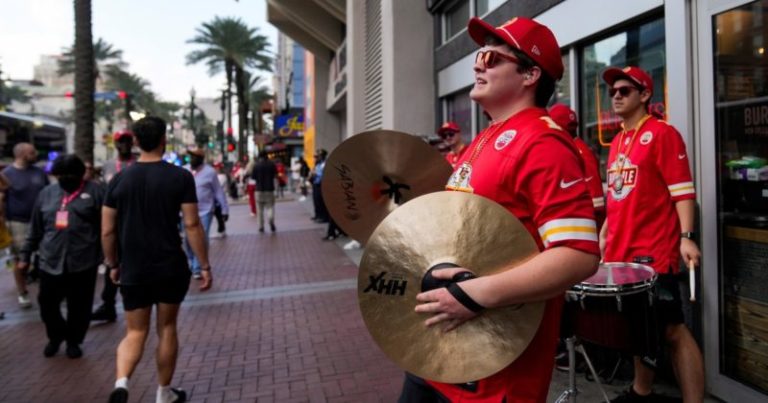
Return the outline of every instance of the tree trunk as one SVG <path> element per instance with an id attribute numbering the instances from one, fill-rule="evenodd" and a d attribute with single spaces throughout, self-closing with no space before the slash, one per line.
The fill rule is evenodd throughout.
<path id="1" fill-rule="evenodd" d="M 245 92 L 246 82 L 247 78 L 244 69 L 240 66 L 235 65 L 235 79 L 236 93 L 238 105 L 238 116 L 239 128 L 238 132 L 239 136 L 238 141 L 238 160 L 244 163 L 247 156 L 247 145 L 248 119 L 247 115 L 248 111 L 248 107 Z"/>
<path id="2" fill-rule="evenodd" d="M 75 16 L 75 44 L 74 48 L 75 60 L 75 89 L 74 93 L 75 107 L 75 153 L 86 162 L 93 162 L 94 134 L 94 116 L 95 106 L 93 96 L 95 89 L 94 52 L 91 25 L 91 0 L 74 0 Z"/>
<path id="3" fill-rule="evenodd" d="M 227 106 L 227 136 L 232 130 L 232 107 L 231 103 L 232 93 L 232 85 L 233 77 L 234 63 L 230 60 L 225 60 L 225 68 L 227 84 L 226 104 Z"/>

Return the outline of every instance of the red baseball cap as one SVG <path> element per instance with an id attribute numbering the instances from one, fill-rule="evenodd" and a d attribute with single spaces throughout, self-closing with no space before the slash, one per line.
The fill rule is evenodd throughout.
<path id="1" fill-rule="evenodd" d="M 491 35 L 497 37 L 505 43 L 527 55 L 545 72 L 554 79 L 558 80 L 562 78 L 564 70 L 560 48 L 554 35 L 549 28 L 533 20 L 523 17 L 515 17 L 496 28 L 476 16 L 469 20 L 468 31 L 472 39 L 481 46 L 485 45 L 486 36 Z"/>
<path id="2" fill-rule="evenodd" d="M 549 108 L 548 114 L 556 124 L 565 130 L 574 135 L 578 127 L 578 119 L 575 111 L 563 104 L 558 103 Z"/>
<path id="3" fill-rule="evenodd" d="M 133 137 L 134 135 L 131 131 L 127 130 L 120 130 L 122 131 L 115 132 L 113 135 L 113 141 L 117 142 L 118 141 L 122 138 L 127 136 L 129 137 Z"/>
<path id="4" fill-rule="evenodd" d="M 651 77 L 647 72 L 640 68 L 635 66 L 627 66 L 622 69 L 617 67 L 610 67 L 605 70 L 602 75 L 604 81 L 611 86 L 619 79 L 627 79 L 643 89 L 648 89 L 653 96 L 653 81 Z"/>
<path id="5" fill-rule="evenodd" d="M 447 121 L 437 130 L 438 134 L 442 134 L 444 132 L 460 132 L 460 128 L 455 122 L 451 121 Z"/>

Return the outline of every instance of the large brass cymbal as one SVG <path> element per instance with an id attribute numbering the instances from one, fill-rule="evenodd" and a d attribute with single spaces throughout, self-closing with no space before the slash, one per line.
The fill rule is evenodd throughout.
<path id="1" fill-rule="evenodd" d="M 322 196 L 329 212 L 337 224 L 351 237 L 364 244 L 380 221 L 398 206 L 423 194 L 443 190 L 452 171 L 451 167 L 439 153 L 425 142 L 415 136 L 395 131 L 383 130 L 375 130 L 361 133 L 353 136 L 341 143 L 329 156 L 323 173 L 322 188 Z"/>
<path id="2" fill-rule="evenodd" d="M 389 358 L 405 370 L 427 379 L 450 383 L 460 383 L 478 380 L 496 373 L 514 361 L 526 348 L 536 333 L 544 312 L 544 302 L 486 310 L 478 317 L 447 333 L 435 326 L 428 328 L 423 323 L 429 315 L 415 313 L 416 296 L 421 290 L 421 281 L 429 268 L 440 263 L 453 263 L 471 270 L 478 276 L 489 275 L 526 261 L 538 253 L 537 245 L 520 221 L 500 205 L 484 197 L 462 192 L 436 192 L 419 197 L 393 211 L 380 223 L 371 236 L 362 258 L 358 280 L 358 299 L 363 318 L 372 337 Z"/>

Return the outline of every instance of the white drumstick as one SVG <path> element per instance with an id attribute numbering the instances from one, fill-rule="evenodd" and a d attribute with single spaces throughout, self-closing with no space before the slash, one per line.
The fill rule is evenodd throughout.
<path id="1" fill-rule="evenodd" d="M 695 303 L 696 299 L 696 282 L 695 269 L 695 265 L 693 260 L 689 260 L 689 273 L 690 295 L 690 301 Z"/>

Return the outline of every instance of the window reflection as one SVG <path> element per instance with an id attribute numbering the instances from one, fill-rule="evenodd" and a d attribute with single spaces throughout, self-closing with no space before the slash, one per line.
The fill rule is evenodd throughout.
<path id="1" fill-rule="evenodd" d="M 469 95 L 470 89 L 466 89 L 466 90 L 452 94 L 446 98 L 447 113 L 444 121 L 450 120 L 458 124 L 461 129 L 461 135 L 465 144 L 469 144 L 471 142 L 473 134 L 471 123 L 472 102 Z"/>
<path id="2" fill-rule="evenodd" d="M 605 168 L 610 142 L 621 129 L 621 119 L 612 112 L 610 99 L 607 93 L 607 87 L 600 76 L 606 68 L 612 66 L 624 67 L 630 65 L 641 67 L 650 74 L 654 82 L 653 96 L 651 100 L 652 113 L 660 117 L 665 118 L 666 90 L 665 63 L 665 43 L 664 18 L 659 18 L 652 21 L 639 24 L 612 36 L 587 45 L 582 49 L 581 66 L 582 75 L 581 84 L 581 102 L 579 114 L 582 124 L 582 137 L 598 154 L 601 166 L 601 174 L 605 175 Z"/>
<path id="3" fill-rule="evenodd" d="M 718 173 L 719 247 L 719 270 L 721 287 L 721 370 L 725 375 L 768 393 L 768 310 L 768 272 L 765 267 L 768 256 L 768 135 L 768 62 L 765 54 L 768 0 L 753 2 L 713 17 L 713 30 L 716 120 L 716 138 Z"/>

